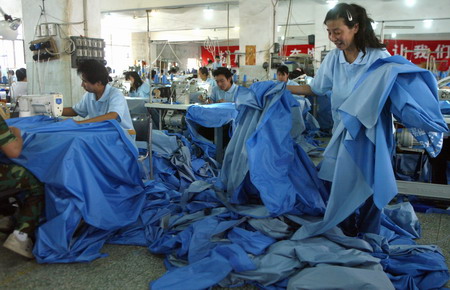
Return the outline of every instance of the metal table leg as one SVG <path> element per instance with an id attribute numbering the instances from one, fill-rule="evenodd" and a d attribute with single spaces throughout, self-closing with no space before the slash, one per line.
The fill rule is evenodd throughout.
<path id="1" fill-rule="evenodd" d="M 149 116 L 148 120 L 148 134 L 147 147 L 148 153 L 147 155 L 149 159 L 149 168 L 150 180 L 153 180 L 153 168 L 152 149 L 152 129 L 153 125 L 152 116 L 150 109 L 147 110 Z"/>
<path id="2" fill-rule="evenodd" d="M 216 146 L 216 161 L 220 162 L 220 164 L 223 160 L 224 153 L 223 148 L 223 127 L 217 127 L 215 128 L 214 129 L 214 142 Z"/>

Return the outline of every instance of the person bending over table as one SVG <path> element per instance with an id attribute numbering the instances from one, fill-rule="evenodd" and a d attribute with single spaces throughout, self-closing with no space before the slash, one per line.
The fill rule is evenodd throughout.
<path id="1" fill-rule="evenodd" d="M 81 79 L 81 86 L 87 91 L 80 102 L 72 107 L 64 107 L 62 116 L 80 116 L 87 119 L 80 121 L 74 121 L 80 124 L 87 123 L 99 122 L 107 120 L 117 120 L 123 129 L 128 130 L 134 130 L 128 106 L 125 98 L 119 89 L 115 88 L 108 84 L 108 73 L 105 67 L 99 62 L 95 60 L 86 60 L 78 65 L 77 72 Z"/>

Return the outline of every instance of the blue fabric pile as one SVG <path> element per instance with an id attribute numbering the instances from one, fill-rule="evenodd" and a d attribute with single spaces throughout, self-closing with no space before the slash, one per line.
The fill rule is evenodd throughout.
<path id="1" fill-rule="evenodd" d="M 198 127 L 200 126 L 208 128 L 214 128 L 221 127 L 226 124 L 233 123 L 237 115 L 236 109 L 234 103 L 214 103 L 216 104 L 204 105 L 193 105 L 188 108 L 186 116 L 187 127 L 193 144 L 195 144 L 200 147 L 207 156 L 214 158 L 216 153 L 215 145 L 209 140 L 198 133 Z"/>
<path id="2" fill-rule="evenodd" d="M 390 155 L 393 145 L 388 137 L 390 122 L 385 105 L 409 127 L 423 128 L 415 131 L 432 155 L 439 150 L 439 135 L 428 132 L 444 132 L 446 128 L 436 110 L 437 98 L 428 74 L 394 58 L 394 63 L 376 63 L 349 98 L 354 107 L 344 103 L 341 111 L 344 122 L 338 127 L 326 155 L 327 162 L 335 158 L 336 162 L 326 166 L 335 176 L 330 196 L 306 153 L 294 141 L 291 134 L 292 108 L 299 104 L 286 89 L 284 84 L 256 83 L 250 89 L 240 88 L 236 105 L 235 130 L 226 152 L 222 169 L 217 177 L 208 160 L 213 151 L 205 148 L 206 158 L 184 136 L 154 132 L 156 180 L 143 184 L 140 175 L 136 149 L 115 121 L 80 126 L 71 121 L 59 122 L 44 117 L 20 118 L 8 122 L 24 130 L 24 155 L 14 161 L 28 168 L 47 186 L 47 220 L 38 231 L 38 239 L 34 252 L 40 263 L 89 261 L 102 256 L 99 252 L 104 242 L 147 246 L 152 253 L 165 255 L 168 272 L 149 286 L 153 289 L 207 289 L 215 285 L 226 287 L 252 284 L 264 289 L 362 289 L 434 289 L 443 287 L 450 277 L 444 258 L 437 246 L 417 246 L 413 239 L 420 237 L 420 227 L 411 205 L 404 203 L 385 207 L 396 192 L 391 180 Z M 358 237 L 346 237 L 336 224 L 351 213 L 371 194 L 378 205 L 384 208 L 380 235 L 368 234 Z M 383 77 L 387 84 L 369 91 L 363 82 L 373 83 Z M 428 94 L 425 101 L 410 94 L 411 90 Z M 383 90 L 381 97 L 373 99 L 379 89 Z M 369 111 L 378 108 L 376 117 Z"/>
<path id="3" fill-rule="evenodd" d="M 416 245 L 413 239 L 420 237 L 420 226 L 410 203 L 404 203 L 388 206 L 384 210 L 381 235 L 368 234 L 359 238 L 346 236 L 336 227 L 318 236 L 300 240 L 296 239 L 294 233 L 301 226 L 313 222 L 318 218 L 288 214 L 270 218 L 257 218 L 247 215 L 259 210 L 258 205 L 232 205 L 222 191 L 212 184 L 204 181 L 196 181 L 182 193 L 169 189 L 164 184 L 153 181 L 146 185 L 147 198 L 141 215 L 136 223 L 125 228 L 107 242 L 147 246 L 152 253 L 166 255 L 165 264 L 169 272 L 150 284 L 151 289 L 207 289 L 215 285 L 230 287 L 252 284 L 263 289 L 325 289 L 333 285 L 334 289 L 360 289 L 366 287 L 373 289 L 434 289 L 444 286 L 449 277 L 444 257 L 437 247 Z"/>
<path id="4" fill-rule="evenodd" d="M 220 166 L 214 159 L 205 154 L 202 149 L 195 144 L 189 142 L 183 135 L 168 133 L 163 131 L 153 130 L 152 136 L 153 140 L 153 149 L 153 172 L 155 180 L 165 183 L 171 188 L 180 191 L 184 191 L 193 181 L 208 179 L 217 176 Z M 148 167 L 148 158 L 143 163 Z"/>
<path id="5" fill-rule="evenodd" d="M 38 262 L 42 263 L 90 261 L 103 256 L 100 251 L 107 238 L 112 235 L 116 230 L 135 222 L 139 215 L 145 199 L 144 185 L 141 179 L 137 159 L 137 150 L 116 121 L 79 125 L 71 120 L 62 121 L 42 116 L 8 119 L 8 125 L 20 128 L 24 142 L 21 156 L 12 161 L 27 168 L 41 181 L 45 183 L 46 197 L 45 222 L 38 228 L 36 245 L 33 252 Z"/>
<path id="6" fill-rule="evenodd" d="M 325 207 L 325 201 L 328 195 L 322 183 L 318 178 L 316 170 L 312 162 L 304 151 L 293 140 L 290 132 L 292 124 L 291 109 L 299 104 L 286 89 L 284 83 L 275 83 L 268 81 L 253 84 L 250 89 L 240 88 L 236 104 L 239 114 L 236 119 L 236 126 L 234 134 L 228 146 L 220 174 L 221 179 L 232 203 L 243 204 L 249 204 L 255 199 L 261 199 L 267 210 L 259 216 L 276 216 L 286 213 L 317 215 L 323 214 Z"/>

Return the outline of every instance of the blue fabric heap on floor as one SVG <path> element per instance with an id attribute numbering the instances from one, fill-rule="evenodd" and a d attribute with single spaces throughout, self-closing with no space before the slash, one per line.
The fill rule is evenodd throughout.
<path id="1" fill-rule="evenodd" d="M 13 161 L 27 168 L 41 181 L 45 183 L 46 197 L 45 222 L 38 228 L 36 245 L 33 252 L 38 262 L 42 263 L 90 261 L 102 256 L 100 250 L 107 238 L 117 230 L 136 221 L 140 213 L 145 199 L 144 188 L 140 175 L 137 159 L 137 150 L 116 121 L 78 125 L 71 120 L 57 122 L 50 117 L 37 116 L 33 117 L 9 119 L 8 124 L 21 129 L 24 142 L 22 155 Z"/>
<path id="2" fill-rule="evenodd" d="M 207 289 L 215 285 L 227 287 L 252 284 L 264 289 L 324 289 L 333 285 L 334 289 L 360 289 L 364 287 L 373 289 L 411 289 L 431 289 L 443 287 L 448 279 L 448 271 L 443 255 L 436 246 L 417 246 L 413 240 L 420 236 L 420 226 L 411 205 L 404 203 L 385 207 L 381 235 L 368 234 L 360 238 L 346 236 L 336 227 L 318 236 L 302 240 L 292 240 L 297 227 L 316 221 L 314 217 L 287 215 L 271 218 L 255 218 L 238 214 L 224 198 L 220 191 L 211 184 L 204 181 L 195 181 L 183 194 L 169 189 L 163 184 L 152 181 L 146 185 L 147 200 L 138 222 L 123 229 L 107 242 L 121 244 L 148 245 L 151 253 L 167 255 L 165 262 L 168 272 L 159 279 L 151 283 L 151 289 Z"/>
<path id="3" fill-rule="evenodd" d="M 154 180 L 162 182 L 172 189 L 180 191 L 184 190 L 193 182 L 197 180 L 206 180 L 217 176 L 220 168 L 220 164 L 210 157 L 197 145 L 188 141 L 185 137 L 179 134 L 174 134 L 163 131 L 153 130 L 152 134 L 153 168 Z M 146 159 L 144 164 L 148 169 L 148 159 Z"/>

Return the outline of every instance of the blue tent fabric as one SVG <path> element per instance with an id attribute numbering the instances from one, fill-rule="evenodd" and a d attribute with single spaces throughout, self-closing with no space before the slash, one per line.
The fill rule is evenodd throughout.
<path id="1" fill-rule="evenodd" d="M 186 123 L 193 143 L 199 146 L 207 156 L 214 157 L 216 152 L 215 145 L 210 141 L 198 133 L 198 126 L 201 126 L 209 128 L 214 128 L 221 127 L 226 124 L 233 122 L 237 114 L 234 103 L 214 103 L 216 104 L 202 105 L 193 105 L 188 108 L 186 115 Z"/>
<path id="2" fill-rule="evenodd" d="M 373 64 L 357 83 L 351 94 L 338 109 L 343 121 L 338 124 L 331 140 L 324 154 L 324 159 L 319 175 L 322 179 L 333 182 L 326 212 L 323 221 L 303 227 L 295 234 L 298 239 L 309 237 L 323 232 L 338 224 L 351 214 L 366 200 L 372 195 L 376 206 L 381 209 L 398 193 L 394 175 L 391 164 L 391 157 L 395 146 L 392 131 L 392 114 L 409 128 L 431 156 L 435 156 L 439 151 L 442 145 L 442 134 L 448 130 L 438 106 L 436 82 L 430 72 L 419 68 L 400 56 L 396 56 L 378 60 Z"/>
<path id="3" fill-rule="evenodd" d="M 177 187 L 166 181 L 149 181 L 144 184 L 140 181 L 136 149 L 114 122 L 106 122 L 88 126 L 80 126 L 70 121 L 59 122 L 43 117 L 10 120 L 23 130 L 26 146 L 22 162 L 28 163 L 38 177 L 45 176 L 47 168 L 40 167 L 30 159 L 40 158 L 43 165 L 52 164 L 64 153 L 65 158 L 59 159 L 52 169 L 67 168 L 75 176 L 81 175 L 80 171 L 87 173 L 75 184 L 62 182 L 57 192 L 48 194 L 49 213 L 55 216 L 44 223 L 38 233 L 39 244 L 35 250 L 41 262 L 85 262 L 104 256 L 99 252 L 104 243 L 144 245 L 153 253 L 166 255 L 165 264 L 169 272 L 149 285 L 153 289 L 206 289 L 215 285 L 231 287 L 250 283 L 263 289 L 310 289 L 331 287 L 345 289 L 360 289 L 364 287 L 378 289 L 434 289 L 446 284 L 449 276 L 444 259 L 437 246 L 417 246 L 412 239 L 420 236 L 420 226 L 412 208 L 407 202 L 385 207 L 383 214 L 381 235 L 367 234 L 362 237 L 348 237 L 336 226 L 318 235 L 304 239 L 296 239 L 296 231 L 319 221 L 322 217 L 303 214 L 311 208 L 303 208 L 302 196 L 298 196 L 293 210 L 276 215 L 262 203 L 231 203 L 231 193 L 225 192 L 221 180 L 216 178 L 199 179 L 193 169 L 196 158 L 192 154 L 193 149 L 182 136 L 157 135 L 161 146 L 156 146 L 156 160 L 167 160 L 167 170 L 173 170 L 174 180 L 185 185 Z M 242 89 L 239 101 L 244 103 L 237 117 L 238 125 L 249 124 L 254 131 L 237 130 L 233 137 L 258 134 L 251 150 L 261 150 L 257 138 L 272 134 L 273 124 L 266 124 L 278 119 L 277 112 L 290 114 L 289 99 L 289 95 L 263 83 L 250 90 Z M 318 181 L 314 166 L 292 142 L 287 142 L 290 128 L 283 128 L 281 135 L 266 140 L 284 140 L 278 143 L 293 149 L 292 171 L 309 176 L 305 183 L 312 187 Z M 93 190 L 109 191 L 115 185 L 114 200 L 99 201 L 102 208 L 109 206 L 117 211 L 118 217 L 104 216 L 104 220 L 97 220 L 97 204 L 94 213 L 91 205 L 90 188 L 86 189 L 85 179 L 101 170 L 93 182 L 103 182 Z M 30 148 L 39 148 L 38 144 L 43 144 L 41 150 L 50 150 L 45 158 L 35 153 L 25 152 Z M 242 180 L 245 190 L 256 189 L 248 173 Z M 118 171 L 121 175 L 119 185 L 106 177 L 115 176 Z M 99 146 L 104 152 L 99 152 L 105 160 L 99 160 L 93 156 Z M 272 94 L 277 92 L 284 95 L 277 101 L 271 102 Z M 50 180 L 46 187 L 56 188 L 55 181 Z M 79 203 L 71 194 L 86 198 Z M 75 156 L 79 162 L 79 169 L 73 166 Z M 322 195 L 319 182 L 315 193 Z M 190 163 L 181 162 L 183 158 L 190 158 Z M 259 166 L 256 162 L 246 173 Z M 268 99 L 254 97 L 259 93 Z M 253 123 L 255 116 L 262 121 Z M 116 201 L 124 203 L 119 209 Z M 294 183 L 294 189 L 303 183 Z M 249 194 L 250 202 L 256 197 Z M 81 194 L 80 187 L 88 191 Z M 106 168 L 102 162 L 110 162 Z M 58 198 L 63 193 L 66 199 Z M 94 164 L 87 159 L 95 160 Z"/>
<path id="4" fill-rule="evenodd" d="M 144 201 L 144 186 L 141 179 L 137 159 L 137 150 L 116 121 L 110 121 L 80 125 L 70 120 L 58 122 L 49 117 L 38 116 L 34 117 L 9 119 L 7 124 L 20 128 L 24 139 L 22 154 L 14 162 L 28 169 L 41 181 L 45 183 L 46 198 L 45 221 L 38 229 L 34 254 L 38 262 L 43 263 L 88 261 L 103 256 L 98 252 L 106 239 L 115 231 L 136 221 Z M 81 219 L 86 224 L 80 226 Z"/>
<path id="5" fill-rule="evenodd" d="M 236 119 L 236 128 L 225 153 L 223 165 L 220 174 L 221 179 L 233 203 L 248 203 L 254 195 L 259 195 L 263 203 L 270 213 L 275 216 L 293 211 L 314 215 L 320 215 L 324 211 L 327 194 L 307 154 L 294 142 L 290 133 L 292 124 L 291 109 L 299 104 L 285 88 L 285 84 L 268 81 L 253 84 L 250 89 L 240 87 L 237 93 L 236 107 L 239 113 Z"/>
<path id="6" fill-rule="evenodd" d="M 190 144 L 185 137 L 179 134 L 172 134 L 162 131 L 154 130 L 152 136 L 155 137 L 152 141 L 153 161 L 153 169 L 154 179 L 165 183 L 175 190 L 182 191 L 188 187 L 193 182 L 197 180 L 203 180 L 215 177 L 217 176 L 220 164 L 209 156 L 206 152 L 199 148 L 194 144 Z M 148 168 L 149 164 L 147 159 L 144 164 Z"/>
<path id="7" fill-rule="evenodd" d="M 440 109 L 443 115 L 444 114 L 450 114 L 450 101 L 440 101 L 439 103 Z"/>

